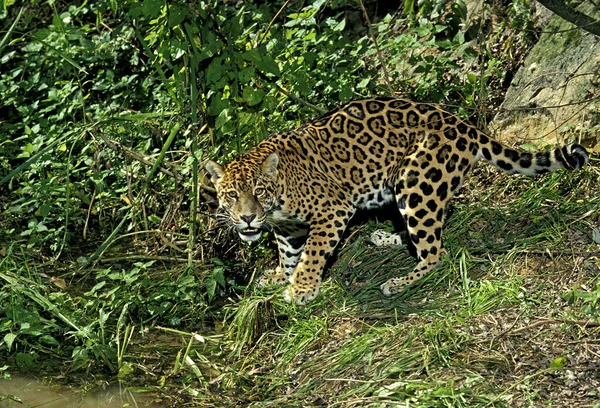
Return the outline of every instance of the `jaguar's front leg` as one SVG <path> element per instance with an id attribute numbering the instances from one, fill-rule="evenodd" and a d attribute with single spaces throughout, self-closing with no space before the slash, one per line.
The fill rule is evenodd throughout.
<path id="1" fill-rule="evenodd" d="M 339 242 L 352 215 L 350 212 L 339 210 L 332 214 L 324 214 L 320 220 L 311 220 L 311 229 L 308 238 L 301 255 L 300 259 L 293 272 L 290 281 L 291 285 L 286 293 L 287 301 L 293 301 L 300 306 L 314 299 L 318 294 L 322 279 L 322 274 L 327 260 L 332 253 Z"/>
<path id="2" fill-rule="evenodd" d="M 284 228 L 280 228 L 275 232 L 278 248 L 279 260 L 279 264 L 276 268 L 265 271 L 268 283 L 281 284 L 285 284 L 289 283 L 292 274 L 296 266 L 304 248 L 307 239 L 308 231 L 308 226 L 300 224 L 295 224 Z"/>

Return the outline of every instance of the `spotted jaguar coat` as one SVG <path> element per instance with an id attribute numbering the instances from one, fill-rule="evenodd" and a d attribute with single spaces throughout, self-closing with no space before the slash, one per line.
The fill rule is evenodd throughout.
<path id="1" fill-rule="evenodd" d="M 359 208 L 375 208 L 394 201 L 406 222 L 409 238 L 416 250 L 418 264 L 408 275 L 391 279 L 381 285 L 382 294 L 391 295 L 426 275 L 439 263 L 442 247 L 442 228 L 448 203 L 461 186 L 466 174 L 479 159 L 484 159 L 505 172 L 531 175 L 562 169 L 578 169 L 588 161 L 586 149 L 577 144 L 559 147 L 551 151 L 532 153 L 509 148 L 491 139 L 481 131 L 435 104 L 419 103 L 404 99 L 378 97 L 351 102 L 297 129 L 272 135 L 252 149 L 240 155 L 224 167 L 213 161 L 207 161 L 206 167 L 216 188 L 220 206 L 243 241 L 255 241 L 266 228 L 275 232 L 279 250 L 279 265 L 270 277 L 274 283 L 290 283 L 289 297 L 300 305 L 317 297 L 325 264 L 338 244 L 351 218 Z"/>

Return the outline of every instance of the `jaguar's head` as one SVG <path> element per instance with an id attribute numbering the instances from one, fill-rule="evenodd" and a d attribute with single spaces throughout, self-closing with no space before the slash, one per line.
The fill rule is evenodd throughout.
<path id="1" fill-rule="evenodd" d="M 220 207 L 224 210 L 227 223 L 233 226 L 243 241 L 253 241 L 259 238 L 262 231 L 268 227 L 265 217 L 275 209 L 278 203 L 278 198 L 276 194 L 276 183 L 278 174 L 279 156 L 275 153 L 271 153 L 267 157 L 256 155 L 242 155 L 224 167 L 213 161 L 209 160 L 205 166 L 216 189 Z"/>

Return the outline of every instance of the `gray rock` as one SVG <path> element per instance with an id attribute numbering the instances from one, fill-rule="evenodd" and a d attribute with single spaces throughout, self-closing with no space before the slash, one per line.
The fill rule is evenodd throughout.
<path id="1" fill-rule="evenodd" d="M 578 28 L 557 16 L 552 16 L 539 40 L 525 60 L 524 65 L 517 73 L 507 93 L 500 112 L 489 126 L 491 132 L 497 139 L 510 142 L 518 145 L 531 144 L 538 146 L 561 144 L 567 141 L 577 141 L 600 152 L 600 38 Z M 577 9 L 600 20 L 600 12 L 590 3 L 584 3 Z"/>

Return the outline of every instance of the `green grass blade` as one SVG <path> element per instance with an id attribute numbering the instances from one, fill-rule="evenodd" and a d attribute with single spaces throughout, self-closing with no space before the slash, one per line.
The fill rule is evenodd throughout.
<path id="1" fill-rule="evenodd" d="M 0 54 L 1 54 L 15 28 L 20 20 L 24 7 L 25 6 L 22 6 L 10 27 L 0 42 Z"/>
<path id="2" fill-rule="evenodd" d="M 131 209 L 122 219 L 115 229 L 111 233 L 106 239 L 96 250 L 92 255 L 88 257 L 84 263 L 80 266 L 79 271 L 83 270 L 87 266 L 104 252 L 108 246 L 112 243 L 118 233 L 124 224 L 131 216 Z"/>
<path id="3" fill-rule="evenodd" d="M 86 75 L 90 74 L 80 65 L 77 62 L 67 55 L 49 43 L 42 39 L 37 37 L 34 37 L 34 39 L 53 51 L 63 59 L 73 66 Z"/>
<path id="4" fill-rule="evenodd" d="M 182 124 L 181 122 L 177 122 L 172 129 L 158 157 L 150 171 L 147 178 L 141 191 L 145 191 L 149 183 L 153 177 L 156 171 L 160 166 L 163 160 L 165 155 L 173 141 L 179 130 Z"/>
<path id="5" fill-rule="evenodd" d="M 38 161 L 46 152 L 52 148 L 57 144 L 65 140 L 68 135 L 63 135 L 50 143 L 42 149 L 37 153 L 15 168 L 6 176 L 0 181 L 0 185 L 8 182 L 16 175 L 25 170 Z"/>

